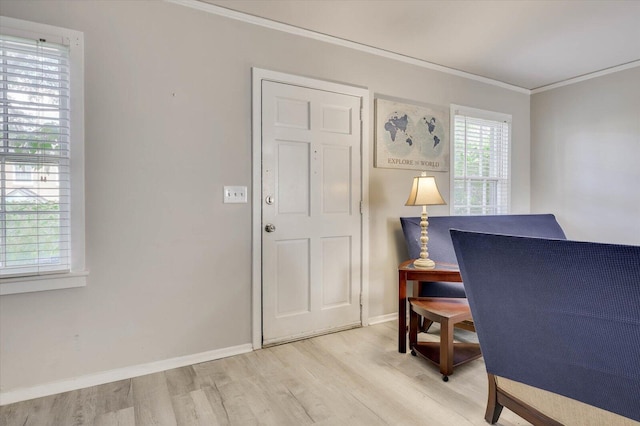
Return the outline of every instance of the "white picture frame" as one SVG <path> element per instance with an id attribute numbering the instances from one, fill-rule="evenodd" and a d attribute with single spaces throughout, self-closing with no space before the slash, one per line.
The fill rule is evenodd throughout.
<path id="1" fill-rule="evenodd" d="M 449 108 L 434 106 L 425 106 L 398 102 L 377 98 L 375 102 L 375 157 L 374 166 L 380 168 L 390 168 L 445 172 L 449 170 L 449 158 L 450 154 L 449 145 Z"/>

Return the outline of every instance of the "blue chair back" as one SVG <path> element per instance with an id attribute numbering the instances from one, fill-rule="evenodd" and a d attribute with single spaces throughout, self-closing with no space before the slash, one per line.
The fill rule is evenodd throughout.
<path id="1" fill-rule="evenodd" d="M 564 233 L 553 214 L 530 214 L 528 215 L 496 215 L 474 216 L 436 216 L 428 218 L 428 243 L 429 257 L 435 261 L 457 264 L 449 230 L 454 228 L 462 230 L 533 237 L 567 239 Z M 401 217 L 400 219 L 410 259 L 418 258 L 420 253 L 420 217 Z"/>
<path id="2" fill-rule="evenodd" d="M 640 247 L 486 234 L 452 230 L 451 235 L 488 373 L 500 376 L 563 395 L 635 420 L 640 421 Z"/>

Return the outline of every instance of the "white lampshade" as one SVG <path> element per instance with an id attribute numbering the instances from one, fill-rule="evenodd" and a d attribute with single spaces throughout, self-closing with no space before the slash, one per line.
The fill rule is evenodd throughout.
<path id="1" fill-rule="evenodd" d="M 437 187 L 435 179 L 433 176 L 418 176 L 414 178 L 411 192 L 405 206 L 415 206 L 438 205 L 446 204 L 441 195 Z"/>

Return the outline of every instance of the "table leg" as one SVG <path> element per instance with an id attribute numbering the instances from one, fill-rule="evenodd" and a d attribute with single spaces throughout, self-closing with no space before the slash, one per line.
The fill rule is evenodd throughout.
<path id="1" fill-rule="evenodd" d="M 406 340 L 407 336 L 406 323 L 406 308 L 407 304 L 406 283 L 406 275 L 403 271 L 399 271 L 399 290 L 398 288 L 399 295 L 398 318 L 398 351 L 401 353 L 406 353 Z"/>
<path id="2" fill-rule="evenodd" d="M 412 305 L 409 303 L 409 348 L 411 351 L 412 355 L 416 355 L 414 348 L 418 341 L 417 340 L 418 330 L 420 319 L 421 317 L 412 309 Z"/>
<path id="3" fill-rule="evenodd" d="M 440 371 L 444 378 L 453 373 L 454 346 L 453 337 L 453 322 L 446 318 L 441 321 L 440 342 Z"/>

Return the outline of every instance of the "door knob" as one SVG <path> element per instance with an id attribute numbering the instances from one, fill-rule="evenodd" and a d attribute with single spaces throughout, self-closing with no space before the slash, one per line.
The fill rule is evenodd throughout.
<path id="1" fill-rule="evenodd" d="M 267 224 L 265 227 L 265 231 L 270 233 L 275 231 L 276 229 L 275 225 L 271 224 Z"/>

